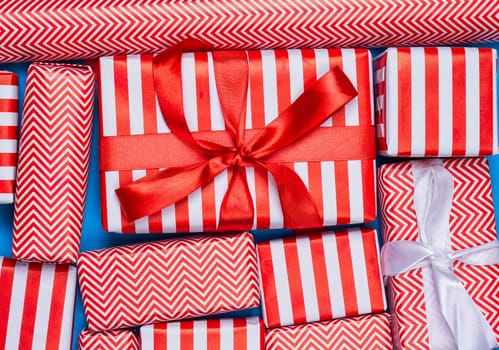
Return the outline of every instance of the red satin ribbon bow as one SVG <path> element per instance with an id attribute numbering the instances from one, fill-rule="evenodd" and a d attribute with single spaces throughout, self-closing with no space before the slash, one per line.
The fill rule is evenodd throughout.
<path id="1" fill-rule="evenodd" d="M 266 157 L 291 144 L 322 124 L 325 120 L 357 95 L 356 90 L 343 72 L 337 66 L 319 79 L 272 122 L 250 140 L 245 140 L 245 125 L 248 84 L 248 60 L 245 51 L 212 52 L 218 93 L 226 128 L 231 137 L 233 144 L 229 147 L 205 140 L 195 139 L 188 127 L 183 108 L 181 69 L 181 58 L 186 44 L 185 42 L 165 50 L 156 56 L 153 65 L 154 83 L 163 116 L 172 133 L 205 158 L 203 162 L 185 167 L 176 167 L 163 170 L 154 175 L 144 177 L 116 190 L 123 211 L 128 221 L 132 221 L 154 213 L 184 198 L 197 189 L 213 180 L 217 175 L 227 169 L 231 170 L 229 185 L 221 205 L 218 230 L 250 230 L 254 221 L 254 208 L 248 185 L 244 167 L 259 167 L 267 169 L 275 180 L 278 189 L 285 228 L 321 227 L 323 221 L 308 190 L 298 175 L 290 167 L 274 162 L 266 162 Z"/>

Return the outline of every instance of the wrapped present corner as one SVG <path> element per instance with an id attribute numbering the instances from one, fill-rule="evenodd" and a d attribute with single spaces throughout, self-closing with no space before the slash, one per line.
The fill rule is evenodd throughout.
<path id="1" fill-rule="evenodd" d="M 376 118 L 378 143 L 378 149 L 381 154 L 389 156 L 420 157 L 431 157 L 486 156 L 498 153 L 497 100 L 497 54 L 494 49 L 486 48 L 430 47 L 413 47 L 411 48 L 390 48 L 375 59 Z"/>
<path id="2" fill-rule="evenodd" d="M 70 265 L 42 263 L 31 263 L 16 261 L 12 259 L 0 257 L 0 349 L 41 349 L 70 350 L 71 346 L 76 289 L 76 268 Z"/>
<path id="3" fill-rule="evenodd" d="M 259 317 L 247 317 L 243 318 L 233 318 L 188 320 L 177 322 L 172 322 L 161 324 L 147 325 L 140 328 L 141 350 L 160 350 L 164 349 L 173 350 L 191 349 L 202 350 L 220 349 L 223 350 L 264 350 L 264 329 L 262 321 Z"/>
<path id="4" fill-rule="evenodd" d="M 349 229 L 349 230 L 307 234 L 303 233 L 293 237 L 272 240 L 257 245 L 262 301 L 262 312 L 265 325 L 270 328 L 327 320 L 349 316 L 384 311 L 386 307 L 385 297 L 379 260 L 379 250 L 376 231 L 372 229 Z"/>
<path id="5" fill-rule="evenodd" d="M 84 252 L 79 257 L 77 267 L 84 308 L 89 330 L 94 331 L 124 328 L 140 325 L 184 319 L 257 307 L 260 301 L 257 278 L 256 253 L 252 235 L 248 233 L 175 239 Z"/>
<path id="6" fill-rule="evenodd" d="M 150 55 L 105 57 L 100 60 L 100 98 L 101 120 L 100 155 L 102 218 L 105 229 L 112 232 L 189 232 L 282 228 L 301 228 L 372 221 L 376 213 L 374 183 L 375 134 L 373 120 L 370 56 L 368 50 L 354 49 L 200 52 L 182 52 L 181 44 L 154 56 Z"/>
<path id="7" fill-rule="evenodd" d="M 499 244 L 497 240 L 488 163 L 486 158 L 458 158 L 443 160 L 437 159 L 389 164 L 381 167 L 378 174 L 382 224 L 384 241 L 382 252 L 382 272 L 388 279 L 388 298 L 393 320 L 392 325 L 396 349 L 494 349 L 499 342 L 499 304 L 496 299 L 499 288 Z"/>
<path id="8" fill-rule="evenodd" d="M 139 350 L 140 348 L 139 340 L 135 331 L 127 329 L 98 332 L 91 332 L 85 329 L 80 332 L 78 340 L 78 350 Z"/>

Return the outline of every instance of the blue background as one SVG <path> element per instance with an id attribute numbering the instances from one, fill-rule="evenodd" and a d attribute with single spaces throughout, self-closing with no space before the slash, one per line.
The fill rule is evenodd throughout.
<path id="1" fill-rule="evenodd" d="M 88 191 L 84 216 L 81 251 L 91 250 L 100 248 L 166 238 L 168 235 L 124 235 L 108 233 L 102 230 L 100 215 L 100 191 L 98 167 L 98 111 L 96 102 L 96 107 L 94 113 L 94 121 Z M 11 242 L 13 214 L 13 205 L 0 205 L 0 256 L 12 257 Z M 29 63 L 19 63 L 17 64 L 0 64 L 0 70 L 7 70 L 15 72 L 18 76 L 20 85 L 19 94 L 20 112 L 22 106 L 26 76 L 26 71 Z M 74 324 L 73 349 L 77 348 L 78 334 L 86 325 L 80 294 L 78 289 L 75 313 Z M 495 212 L 499 211 L 499 156 L 489 157 L 491 170 Z M 292 234 L 285 231 L 259 231 L 254 233 L 257 241 L 267 240 L 274 237 Z M 258 308 L 242 312 L 234 313 L 232 315 L 254 315 L 259 314 Z M 478 45 L 469 45 L 474 46 L 493 47 L 499 50 L 499 43 Z M 367 225 L 377 227 L 377 221 Z M 373 50 L 375 55 L 381 50 Z"/>

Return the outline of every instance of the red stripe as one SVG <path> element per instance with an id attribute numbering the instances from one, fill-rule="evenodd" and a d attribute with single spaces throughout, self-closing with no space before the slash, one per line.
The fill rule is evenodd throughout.
<path id="1" fill-rule="evenodd" d="M 159 233 L 163 232 L 162 218 L 161 211 L 158 212 L 148 216 L 148 219 L 149 229 L 151 233 Z M 156 174 L 160 170 L 156 169 L 150 169 L 146 171 L 146 175 L 152 175 Z"/>
<path id="2" fill-rule="evenodd" d="M 180 348 L 183 349 L 194 349 L 194 325 L 192 321 L 186 321 L 184 322 L 180 322 Z"/>
<path id="3" fill-rule="evenodd" d="M 378 97 L 382 97 L 382 105 L 376 105 L 376 124 L 380 126 L 385 133 L 386 131 L 385 119 L 386 111 L 386 82 L 384 76 L 381 81 L 375 84 L 375 96 L 377 101 Z M 386 69 L 386 60 L 387 54 L 386 53 L 378 57 L 374 61 L 374 65 L 375 71 L 384 68 Z M 377 142 L 378 150 L 383 151 L 387 151 L 386 139 L 385 135 L 378 133 L 377 138 Z"/>
<path id="4" fill-rule="evenodd" d="M 350 223 L 350 196 L 349 198 L 350 191 L 348 171 L 348 161 L 335 161 L 334 166 L 336 189 L 336 196 L 337 218 L 337 225 Z"/>
<path id="5" fill-rule="evenodd" d="M 66 302 L 65 297 L 68 281 L 68 265 L 55 265 L 55 271 L 53 289 L 50 310 L 47 335 L 47 341 L 46 345 L 47 349 L 55 349 L 59 348 L 60 338 L 62 326 L 62 321 L 63 313 L 66 307 L 65 304 Z"/>
<path id="6" fill-rule="evenodd" d="M 130 183 L 133 180 L 132 171 L 128 170 L 122 170 L 124 171 L 119 171 L 118 176 L 119 174 L 119 186 L 123 186 Z M 122 211 L 120 213 L 121 218 L 121 222 L 122 232 L 135 232 L 135 226 L 134 222 L 128 222 Z"/>
<path id="7" fill-rule="evenodd" d="M 491 49 L 479 49 L 479 70 L 480 92 L 480 155 L 490 155 L 494 149 L 493 138 L 494 132 L 493 117 L 494 119 L 493 110 L 493 105 L 495 100 L 493 94 L 493 65 L 497 63 L 494 61 Z"/>
<path id="8" fill-rule="evenodd" d="M 425 48 L 425 95 L 426 99 L 425 104 L 425 123 L 426 127 L 425 144 L 425 156 L 438 156 L 439 148 L 439 79 L 438 48 Z"/>
<path id="9" fill-rule="evenodd" d="M 282 113 L 291 103 L 290 81 L 289 62 L 288 50 L 275 50 L 276 69 L 277 85 L 278 110 L 278 114 Z"/>
<path id="10" fill-rule="evenodd" d="M 252 349 L 247 349 L 247 328 L 246 319 L 244 318 L 235 318 L 233 322 L 234 324 L 234 349 L 243 350 L 254 350 Z"/>
<path id="11" fill-rule="evenodd" d="M 185 198 L 175 203 L 175 211 L 176 227 L 176 231 L 179 233 L 190 232 L 189 218 L 188 197 Z"/>
<path id="12" fill-rule="evenodd" d="M 316 285 L 316 289 L 318 304 L 320 319 L 332 319 L 332 306 L 330 302 L 330 293 L 327 275 L 326 263 L 322 235 L 310 235 L 310 243 L 314 273 L 314 278 Z"/>
<path id="13" fill-rule="evenodd" d="M 35 263 L 31 263 L 28 268 L 27 281 L 26 286 L 21 329 L 19 343 L 19 349 L 29 349 L 32 347 L 37 310 L 37 305 L 39 297 L 39 290 L 41 275 L 42 264 Z"/>
<path id="14" fill-rule="evenodd" d="M 296 243 L 296 238 L 291 237 L 283 239 L 285 257 L 287 274 L 288 274 L 288 282 L 289 286 L 291 303 L 293 307 L 292 311 L 294 324 L 298 324 L 307 322 L 302 283 L 299 261 L 297 244 Z"/>
<path id="15" fill-rule="evenodd" d="M 220 321 L 219 319 L 210 319 L 212 320 L 207 320 L 207 347 L 205 348 L 212 350 L 220 350 L 220 345 L 221 339 L 220 332 L 221 328 Z M 233 348 L 237 350 L 237 347 Z"/>
<path id="16" fill-rule="evenodd" d="M 16 126 L 0 126 L 0 139 L 3 140 L 17 140 L 18 132 L 18 127 Z"/>
<path id="17" fill-rule="evenodd" d="M 376 194 L 375 183 L 376 179 L 375 172 L 375 160 L 361 160 L 362 186 L 363 203 L 364 211 L 364 222 L 370 222 L 376 220 Z"/>
<path id="18" fill-rule="evenodd" d="M 153 330 L 153 348 L 158 349 L 166 349 L 167 343 L 167 325 L 168 324 L 165 323 L 161 324 L 155 324 Z"/>
<path id="19" fill-rule="evenodd" d="M 322 187 L 322 173 L 321 162 L 308 162 L 308 173 L 309 191 L 317 207 L 319 214 L 323 223 L 324 220 L 323 192 Z"/>
<path id="20" fill-rule="evenodd" d="M 349 238 L 347 232 L 343 231 L 335 234 L 338 255 L 339 265 L 341 276 L 343 296 L 346 316 L 351 316 L 358 315 L 358 308 L 356 294 L 356 290 L 353 269 Z"/>
<path id="21" fill-rule="evenodd" d="M 265 307 L 265 312 L 269 327 L 275 326 L 280 324 L 280 317 L 279 308 L 277 300 L 277 295 L 276 282 L 274 276 L 274 271 L 272 261 L 272 255 L 270 247 L 270 242 L 265 242 L 257 245 L 260 275 L 263 296 Z"/>
<path id="22" fill-rule="evenodd" d="M 18 85 L 18 81 L 17 77 L 15 73 L 5 71 L 1 71 L 0 74 L 0 85 Z"/>
<path id="23" fill-rule="evenodd" d="M 328 50 L 330 66 L 331 68 L 335 66 L 340 67 L 338 68 L 343 69 L 343 57 L 341 49 L 330 49 Z M 345 108 L 342 108 L 334 114 L 332 118 L 333 122 L 333 126 L 346 126 L 346 112 Z"/>
<path id="24" fill-rule="evenodd" d="M 0 99 L 0 112 L 18 113 L 18 100 L 16 99 Z"/>
<path id="25" fill-rule="evenodd" d="M 376 242 L 377 236 L 375 231 L 371 229 L 362 229 L 362 236 L 367 276 L 370 298 L 371 312 L 379 312 L 383 311 L 385 307 L 382 287 L 381 274 L 379 269 L 378 250 Z"/>
<path id="26" fill-rule="evenodd" d="M 155 133 L 159 132 L 158 131 L 156 109 L 156 96 L 154 88 L 152 66 L 153 55 L 140 55 L 141 65 L 142 101 L 143 114 L 144 118 L 144 134 Z"/>
<path id="27" fill-rule="evenodd" d="M 15 180 L 0 180 L 0 193 L 6 194 L 10 194 L 14 193 Z"/>
<path id="28" fill-rule="evenodd" d="M 412 118 L 417 116 L 412 116 L 412 89 L 411 91 L 412 81 L 411 53 L 409 48 L 401 48 L 397 49 L 398 75 L 398 150 L 397 154 L 407 156 L 412 154 Z"/>
<path id="29" fill-rule="evenodd" d="M 358 93 L 357 100 L 358 98 L 359 125 L 372 125 L 373 122 L 372 117 L 372 92 L 370 83 L 373 79 L 371 75 L 371 65 L 369 51 L 365 49 L 355 49 L 356 67 L 356 74 L 357 80 L 356 84 Z"/>
<path id="30" fill-rule="evenodd" d="M 105 231 L 109 231 L 108 211 L 107 206 L 107 196 L 102 194 L 102 191 L 101 193 L 100 199 L 101 201 L 101 218 L 103 227 Z M 103 172 L 100 175 L 100 188 L 103 189 L 107 189 L 106 180 L 106 178 Z M 100 130 L 104 130 L 102 128 L 102 126 Z"/>
<path id="31" fill-rule="evenodd" d="M 17 164 L 17 154 L 15 153 L 0 153 L 0 166 L 16 166 Z"/>
<path id="32" fill-rule="evenodd" d="M 5 349 L 6 338 L 7 334 L 11 300 L 13 292 L 13 286 L 14 272 L 16 263 L 14 259 L 3 258 L 0 273 L 0 292 L 0 349 Z"/>
<path id="33" fill-rule="evenodd" d="M 118 136 L 126 135 L 130 135 L 130 114 L 128 100 L 129 102 L 128 87 L 127 63 L 126 56 L 116 56 L 113 61 L 114 65 L 114 72 L 115 84 L 114 84 L 116 100 L 115 104 L 116 108 L 116 127 Z"/>
<path id="34" fill-rule="evenodd" d="M 465 53 L 465 48 L 451 48 L 452 56 L 452 99 L 453 107 L 452 105 L 453 121 L 453 139 L 452 156 L 464 156 L 466 151 L 466 78 L 465 74 L 466 70 Z"/>

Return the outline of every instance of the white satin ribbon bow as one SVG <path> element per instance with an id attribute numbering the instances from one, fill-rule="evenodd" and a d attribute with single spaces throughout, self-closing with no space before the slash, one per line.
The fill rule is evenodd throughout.
<path id="1" fill-rule="evenodd" d="M 423 275 L 431 350 L 444 349 L 473 350 L 494 348 L 496 344 L 494 332 L 453 271 L 453 262 L 457 260 L 472 265 L 484 265 L 499 264 L 499 244 L 497 240 L 481 246 L 455 251 L 450 250 L 450 233 L 449 222 L 454 185 L 452 176 L 438 159 L 411 162 L 415 183 L 414 200 L 419 236 L 419 241 L 396 241 L 388 242 L 383 245 L 381 256 L 382 262 L 382 271 L 385 276 L 395 276 L 417 268 L 423 268 Z"/>

